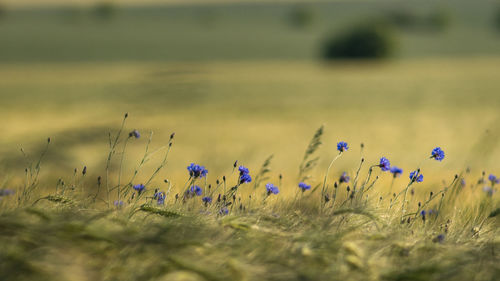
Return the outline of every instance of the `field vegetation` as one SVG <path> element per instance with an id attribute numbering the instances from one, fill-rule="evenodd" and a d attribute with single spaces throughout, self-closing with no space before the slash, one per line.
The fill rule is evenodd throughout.
<path id="1" fill-rule="evenodd" d="M 0 119 L 3 123 L 0 144 L 0 280 L 430 280 L 497 280 L 500 275 L 499 185 L 500 95 L 498 4 L 492 1 L 369 1 L 221 3 L 122 6 L 100 0 L 87 5 L 14 6 L 9 0 L 0 2 Z M 367 38 L 356 34 L 357 27 L 368 22 L 382 24 L 391 31 L 391 52 L 377 60 L 350 60 L 344 55 L 323 58 L 326 42 L 342 43 L 347 51 Z"/>
<path id="2" fill-rule="evenodd" d="M 128 143 L 143 138 L 138 130 L 125 131 L 127 113 L 118 132 L 109 135 L 109 151 L 105 169 L 96 181 L 87 180 L 87 167 L 75 170 L 71 179 L 59 179 L 53 189 L 40 185 L 39 177 L 42 161 L 50 145 L 50 138 L 40 156 L 27 161 L 25 183 L 14 189 L 7 183 L 1 190 L 0 236 L 2 280 L 321 280 L 495 280 L 499 272 L 499 202 L 495 192 L 500 180 L 493 174 L 475 177 L 469 169 L 444 180 L 428 193 L 421 188 L 436 166 L 447 160 L 447 154 L 439 147 L 434 148 L 411 173 L 392 165 L 386 156 L 371 164 L 362 157 L 355 174 L 344 173 L 338 178 L 330 176 L 332 166 L 351 150 L 348 143 L 340 141 L 322 180 L 311 179 L 310 173 L 317 165 L 317 150 L 322 145 L 323 126 L 316 131 L 303 156 L 295 186 L 282 184 L 282 175 L 276 176 L 270 168 L 272 157 L 267 158 L 260 169 L 250 170 L 236 161 L 224 176 L 209 180 L 210 171 L 206 167 L 193 163 L 187 166 L 184 184 L 156 179 L 167 166 L 170 150 L 175 147 L 175 134 L 171 134 L 165 147 L 151 151 L 149 138 L 143 156 L 132 173 L 123 174 L 122 165 Z M 144 165 L 156 153 L 162 153 L 162 158 L 151 171 L 144 170 Z M 378 177 L 391 177 L 390 187 L 378 185 Z M 138 174 L 148 179 L 139 182 Z M 365 170 L 367 175 L 361 176 L 360 170 Z"/>

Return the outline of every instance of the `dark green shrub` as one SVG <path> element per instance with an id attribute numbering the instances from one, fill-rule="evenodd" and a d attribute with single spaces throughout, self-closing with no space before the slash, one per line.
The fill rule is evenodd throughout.
<path id="1" fill-rule="evenodd" d="M 6 10 L 5 6 L 3 6 L 0 2 L 0 20 L 4 18 L 6 14 Z"/>
<path id="2" fill-rule="evenodd" d="M 414 11 L 410 10 L 394 10 L 386 13 L 383 19 L 388 23 L 394 26 L 394 27 L 406 30 L 423 31 L 441 31 L 446 29 L 450 25 L 452 18 L 452 13 L 448 9 L 442 8 L 437 8 L 427 13 L 418 13 Z"/>
<path id="3" fill-rule="evenodd" d="M 427 25 L 430 29 L 435 30 L 444 30 L 449 27 L 450 23 L 451 23 L 452 17 L 451 12 L 445 9 L 436 9 L 436 10 L 430 13 L 427 19 Z"/>
<path id="4" fill-rule="evenodd" d="M 303 6 L 295 6 L 290 12 L 288 18 L 289 23 L 294 27 L 301 28 L 303 28 L 309 26 L 313 23 L 314 19 L 314 14 L 313 10 L 307 7 Z"/>
<path id="5" fill-rule="evenodd" d="M 395 39 L 393 33 L 387 25 L 377 22 L 358 25 L 340 34 L 335 35 L 329 38 L 324 42 L 322 55 L 324 59 L 378 59 L 390 57 L 394 53 L 395 45 Z"/>
<path id="6" fill-rule="evenodd" d="M 115 16 L 116 12 L 116 8 L 112 3 L 108 2 L 102 2 L 97 4 L 91 9 L 91 13 L 93 17 L 99 20 L 107 21 L 112 19 Z"/>
<path id="7" fill-rule="evenodd" d="M 385 16 L 385 20 L 389 23 L 399 28 L 409 29 L 410 28 L 414 28 L 420 25 L 421 20 L 420 19 L 418 15 L 414 12 L 410 10 L 406 10 L 400 9 L 402 10 L 395 10 L 388 12 Z"/>
<path id="8" fill-rule="evenodd" d="M 494 17 L 494 25 L 497 30 L 500 31 L 500 7 L 499 10 L 498 8 Z"/>

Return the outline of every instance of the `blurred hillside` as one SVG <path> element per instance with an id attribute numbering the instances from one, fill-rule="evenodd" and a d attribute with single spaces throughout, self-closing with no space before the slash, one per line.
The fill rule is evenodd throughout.
<path id="1" fill-rule="evenodd" d="M 52 5 L 90 5 L 104 2 L 113 3 L 119 5 L 137 5 L 160 4 L 205 4 L 244 3 L 267 2 L 279 3 L 282 2 L 294 3 L 299 2 L 312 2 L 309 0 L 1 0 L 4 4 L 15 7 L 37 6 Z M 346 1 L 344 0 L 328 0 L 331 1 Z"/>
<path id="2" fill-rule="evenodd" d="M 298 3 L 246 3 L 215 5 L 124 6 L 105 4 L 87 7 L 72 5 L 17 9 L 4 8 L 0 21 L 0 61 L 7 62 L 58 61 L 183 61 L 254 60 L 299 60 L 318 59 L 322 44 L 327 35 L 344 31 L 355 23 L 374 19 L 386 21 L 395 28 L 398 47 L 396 57 L 444 57 L 491 55 L 500 54 L 500 37 L 493 24 L 498 3 L 491 1 L 414 1 L 346 1 Z"/>

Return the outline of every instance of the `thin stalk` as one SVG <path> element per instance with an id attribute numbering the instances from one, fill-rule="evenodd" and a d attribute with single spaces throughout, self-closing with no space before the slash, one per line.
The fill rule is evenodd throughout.
<path id="1" fill-rule="evenodd" d="M 124 189 L 122 192 L 124 197 L 125 196 L 128 194 L 128 192 L 127 188 L 130 187 L 138 174 L 139 171 L 146 162 L 147 162 L 148 158 L 151 154 L 147 153 L 149 152 L 149 147 L 152 140 L 153 133 L 151 130 L 146 146 L 144 155 L 140 162 L 138 166 L 135 170 L 133 175 L 128 183 L 122 188 Z"/>
<path id="2" fill-rule="evenodd" d="M 164 167 L 166 165 L 168 156 L 171 149 L 171 143 L 170 143 L 163 159 L 159 166 L 157 168 L 150 177 L 146 183 L 146 187 L 156 176 Z"/>
<path id="3" fill-rule="evenodd" d="M 418 208 L 415 214 L 415 218 L 417 217 L 421 210 L 422 210 L 435 198 L 439 195 L 443 193 L 446 193 L 449 188 L 454 184 L 457 178 L 455 178 L 450 185 L 441 190 L 432 196 L 430 196 L 428 200 Z"/>
<path id="4" fill-rule="evenodd" d="M 362 165 L 364 162 L 364 158 L 361 158 L 360 164 L 357 170 L 355 177 L 353 181 L 353 189 L 355 189 L 357 185 L 357 181 L 359 177 L 359 175 Z"/>
<path id="5" fill-rule="evenodd" d="M 121 155 L 119 170 L 118 181 L 117 187 L 117 191 L 118 201 L 120 201 L 120 197 L 121 187 L 120 189 L 121 184 L 121 180 L 123 167 L 123 163 L 125 155 L 126 147 L 130 138 L 130 135 L 125 141 L 123 147 Z"/>
<path id="6" fill-rule="evenodd" d="M 105 183 L 107 195 L 107 201 L 108 209 L 110 206 L 110 199 L 109 178 L 109 173 L 112 157 L 114 155 L 117 144 L 124 127 L 128 114 L 125 114 L 120 128 L 114 140 L 115 141 L 111 141 L 111 134 L 109 134 L 109 138 L 110 150 L 107 158 L 106 165 L 106 176 Z"/>
<path id="7" fill-rule="evenodd" d="M 322 188 L 321 196 L 320 201 L 320 211 L 322 208 L 322 206 L 324 198 L 323 199 L 325 188 L 326 188 L 326 184 L 329 172 L 333 164 L 342 154 L 342 152 L 340 152 L 337 156 L 333 158 L 328 167 L 326 171 L 326 172 L 323 183 Z"/>

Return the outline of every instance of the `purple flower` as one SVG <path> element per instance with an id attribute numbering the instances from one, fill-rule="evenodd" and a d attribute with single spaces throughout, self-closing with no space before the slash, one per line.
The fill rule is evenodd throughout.
<path id="1" fill-rule="evenodd" d="M 495 175 L 491 174 L 490 174 L 488 178 L 488 179 L 492 184 L 492 185 L 496 183 L 500 183 L 500 178 L 497 178 Z"/>
<path id="2" fill-rule="evenodd" d="M 123 206 L 124 204 L 124 202 L 120 200 L 115 200 L 113 204 L 114 204 L 115 207 L 119 208 Z"/>
<path id="3" fill-rule="evenodd" d="M 0 197 L 3 196 L 7 196 L 12 195 L 16 192 L 14 190 L 10 189 L 0 189 Z"/>
<path id="4" fill-rule="evenodd" d="M 196 165 L 198 164 L 191 163 L 187 168 L 188 172 L 189 170 L 189 175 L 194 178 L 202 178 L 206 176 L 208 172 L 208 171 L 204 166 Z"/>
<path id="5" fill-rule="evenodd" d="M 210 204 L 212 202 L 212 198 L 208 196 L 206 196 L 202 198 L 202 202 L 204 202 L 206 204 Z"/>
<path id="6" fill-rule="evenodd" d="M 431 158 L 433 158 L 439 161 L 442 161 L 444 159 L 445 155 L 444 151 L 439 147 L 437 147 L 433 149 L 431 153 Z"/>
<path id="7" fill-rule="evenodd" d="M 157 200 L 157 204 L 160 205 L 164 205 L 166 196 L 164 192 L 159 192 L 156 194 Z"/>
<path id="8" fill-rule="evenodd" d="M 412 182 L 422 182 L 423 180 L 423 175 L 418 171 L 415 171 L 411 172 L 409 177 Z"/>
<path id="9" fill-rule="evenodd" d="M 423 209 L 420 213 L 421 216 L 424 216 L 429 215 L 429 216 L 438 213 L 435 210 L 431 209 L 430 209 L 426 211 L 424 210 Z"/>
<path id="10" fill-rule="evenodd" d="M 440 234 L 436 236 L 432 241 L 436 243 L 443 243 L 445 238 L 445 235 L 444 234 Z"/>
<path id="11" fill-rule="evenodd" d="M 240 175 L 249 174 L 249 169 L 243 166 L 239 166 L 238 171 L 239 169 Z"/>
<path id="12" fill-rule="evenodd" d="M 387 158 L 383 157 L 380 160 L 380 162 L 378 166 L 380 167 L 382 171 L 389 171 L 390 169 L 390 162 Z"/>
<path id="13" fill-rule="evenodd" d="M 278 187 L 272 184 L 273 183 L 269 183 L 267 184 L 266 185 L 266 190 L 268 195 L 273 194 L 278 194 L 279 192 L 279 191 Z"/>
<path id="14" fill-rule="evenodd" d="M 303 192 L 310 189 L 311 187 L 311 185 L 309 185 L 303 182 L 300 182 L 298 185 L 298 186 Z"/>
<path id="15" fill-rule="evenodd" d="M 485 186 L 484 188 L 483 186 L 483 190 L 488 196 L 492 196 L 495 191 L 494 190 L 494 189 L 488 186 Z"/>
<path id="16" fill-rule="evenodd" d="M 350 177 L 348 176 L 346 172 L 343 172 L 339 179 L 339 183 L 348 183 L 350 181 Z"/>
<path id="17" fill-rule="evenodd" d="M 135 129 L 129 133 L 129 137 L 136 137 L 134 138 L 138 139 L 140 138 L 140 134 L 138 130 Z"/>
<path id="18" fill-rule="evenodd" d="M 240 174 L 239 179 L 240 184 L 247 183 L 251 182 L 252 180 L 251 176 L 249 174 L 249 169 L 243 166 L 239 166 L 238 171 L 239 169 Z"/>
<path id="19" fill-rule="evenodd" d="M 250 183 L 252 180 L 251 176 L 248 174 L 241 174 L 239 180 L 240 178 L 240 184 L 246 183 Z"/>
<path id="20" fill-rule="evenodd" d="M 145 186 L 142 184 L 136 184 L 138 185 L 134 185 L 133 188 L 135 190 L 139 193 L 143 192 L 145 190 Z"/>
<path id="21" fill-rule="evenodd" d="M 392 167 L 391 167 L 390 171 L 393 175 L 395 177 L 399 177 L 403 172 L 403 170 L 402 169 L 397 167 L 398 166 L 394 166 Z"/>
<path id="22" fill-rule="evenodd" d="M 348 150 L 349 148 L 347 143 L 343 141 L 341 141 L 337 143 L 337 150 L 342 153 L 343 152 Z"/>
<path id="23" fill-rule="evenodd" d="M 201 196 L 202 194 L 202 188 L 198 186 L 194 185 L 195 186 L 191 186 L 190 191 L 191 193 L 196 195 L 197 196 Z"/>
<path id="24" fill-rule="evenodd" d="M 461 185 L 461 187 L 465 187 L 466 186 L 466 182 L 464 178 L 462 178 L 460 183 Z"/>
<path id="25" fill-rule="evenodd" d="M 229 212 L 229 210 L 225 207 L 221 208 L 219 211 L 219 215 L 222 215 L 223 216 L 228 214 Z"/>

